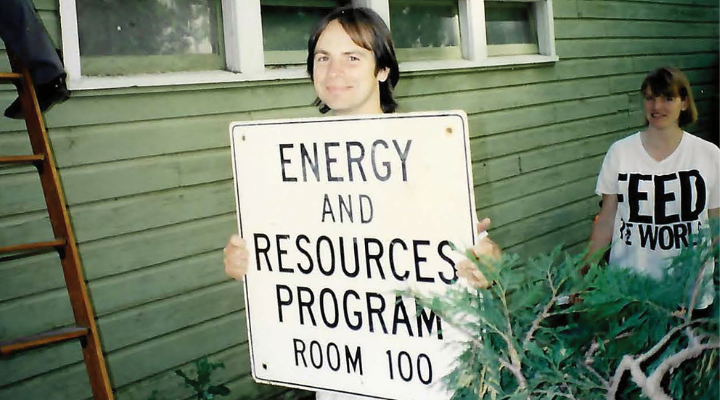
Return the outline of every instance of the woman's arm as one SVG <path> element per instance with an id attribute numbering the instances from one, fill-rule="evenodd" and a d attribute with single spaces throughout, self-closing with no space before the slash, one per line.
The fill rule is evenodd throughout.
<path id="1" fill-rule="evenodd" d="M 602 199 L 602 205 L 600 213 L 594 223 L 590 239 L 588 256 L 592 256 L 598 251 L 609 246 L 612 240 L 615 218 L 618 207 L 618 198 L 616 194 L 603 194 Z"/>
<path id="2" fill-rule="evenodd" d="M 720 208 L 713 208 L 715 209 L 710 209 L 708 210 L 708 214 L 711 219 L 715 219 L 720 217 Z"/>
<path id="3" fill-rule="evenodd" d="M 712 242 L 713 246 L 717 246 L 720 241 L 720 208 L 708 209 L 708 215 L 710 220 L 711 234 Z M 715 261 L 718 262 L 718 260 Z"/>

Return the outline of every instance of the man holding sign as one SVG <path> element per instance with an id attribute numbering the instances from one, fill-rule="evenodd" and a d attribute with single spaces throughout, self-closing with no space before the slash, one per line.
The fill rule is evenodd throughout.
<path id="1" fill-rule="evenodd" d="M 377 370 L 384 369 L 385 380 L 407 382 L 413 379 L 426 386 L 439 380 L 439 376 L 432 377 L 431 357 L 418 350 L 409 364 L 410 352 L 392 346 L 392 340 L 434 336 L 442 340 L 441 320 L 424 309 L 415 322 L 415 307 L 387 292 L 387 281 L 449 284 L 455 281 L 455 268 L 470 279 L 482 283 L 482 279 L 467 262 L 456 264 L 448 241 L 429 237 L 407 238 L 394 229 L 377 228 L 381 223 L 403 225 L 401 209 L 393 211 L 380 207 L 394 197 L 391 190 L 405 191 L 417 171 L 412 170 L 413 137 L 401 134 L 385 138 L 373 137 L 363 142 L 351 133 L 335 139 L 317 134 L 314 142 L 295 142 L 285 134 L 273 139 L 277 126 L 259 123 L 253 129 L 266 131 L 257 137 L 273 143 L 253 148 L 256 139 L 248 135 L 247 143 L 234 144 L 235 158 L 245 159 L 263 150 L 270 152 L 257 158 L 277 160 L 280 173 L 262 172 L 263 189 L 278 197 L 314 195 L 310 188 L 319 183 L 344 185 L 348 192 L 316 194 L 318 213 L 309 213 L 307 226 L 321 224 L 322 232 L 277 233 L 279 222 L 270 222 L 282 208 L 265 217 L 244 216 L 242 224 L 256 228 L 250 237 L 255 270 L 252 284 L 269 290 L 246 291 L 248 306 L 267 307 L 266 318 L 249 319 L 250 329 L 268 333 L 263 324 L 296 330 L 288 340 L 280 339 L 265 346 L 287 347 L 288 365 L 281 365 L 262 357 L 263 338 L 252 339 L 254 376 L 268 382 L 303 387 L 329 388 L 347 393 L 363 393 L 374 397 L 413 398 L 412 392 L 386 394 L 382 389 L 363 385 Z M 341 125 L 344 121 L 327 121 L 342 127 L 362 125 L 359 129 L 385 129 L 389 122 L 373 115 L 393 112 L 397 105 L 391 93 L 400 76 L 389 30 L 380 17 L 371 10 L 360 8 L 340 8 L 321 21 L 309 39 L 308 70 L 318 97 L 316 103 L 323 113 L 330 111 L 333 116 L 365 115 L 352 125 Z M 228 275 L 240 280 L 247 272 L 250 253 L 243 239 L 233 235 L 225 249 L 225 267 Z M 271 377 L 279 369 L 293 375 L 305 371 L 317 375 L 327 372 L 334 379 L 355 382 L 342 387 L 310 383 Z M 380 366 L 363 344 L 374 337 L 389 343 Z M 357 333 L 358 343 L 337 342 L 336 329 Z M 388 182 L 388 187 L 370 194 L 356 191 L 371 182 Z M 475 248 L 483 254 L 497 253 L 497 247 L 485 238 Z M 351 399 L 359 396 L 320 391 L 317 399 Z M 273 209 L 273 203 L 254 206 L 250 200 L 241 201 L 243 210 Z M 442 129 L 457 135 L 468 132 L 464 123 L 451 128 L 442 120 Z M 342 224 L 353 226 L 353 232 L 375 232 L 370 236 L 349 237 Z M 475 213 L 472 198 L 465 192 L 465 212 Z M 315 129 L 311 124 L 298 123 L 294 130 Z M 436 270 L 429 269 L 428 259 L 444 265 Z M 490 222 L 484 219 L 477 228 L 484 231 Z M 261 226 L 275 227 L 275 232 L 257 230 Z M 466 169 L 468 160 L 463 156 L 458 165 Z M 315 336 L 309 336 L 315 328 L 324 328 Z M 439 120 L 428 117 L 426 125 Z M 392 218 L 382 218 L 383 213 L 390 213 Z M 382 161 L 376 160 L 375 154 L 382 155 Z M 298 184 L 307 187 L 297 192 Z M 422 193 L 416 201 L 423 202 Z"/>

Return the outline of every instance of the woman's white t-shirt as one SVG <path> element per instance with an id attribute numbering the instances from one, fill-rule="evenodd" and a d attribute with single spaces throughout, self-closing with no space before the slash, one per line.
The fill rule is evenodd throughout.
<path id="1" fill-rule="evenodd" d="M 654 160 L 642 145 L 640 132 L 613 143 L 606 155 L 597 182 L 596 191 L 597 195 L 614 194 L 618 196 L 618 208 L 615 219 L 610 258 L 610 265 L 629 267 L 658 279 L 673 257 L 689 244 L 689 235 L 698 233 L 699 228 L 708 224 L 708 209 L 720 208 L 720 149 L 713 144 L 684 131 L 679 145 L 672 154 L 661 161 Z M 703 299 L 708 305 L 710 299 Z"/>

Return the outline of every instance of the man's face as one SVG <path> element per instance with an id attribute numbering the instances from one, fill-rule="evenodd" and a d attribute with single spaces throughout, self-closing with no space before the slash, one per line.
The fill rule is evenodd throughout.
<path id="1" fill-rule="evenodd" d="M 375 74 L 375 61 L 373 52 L 355 44 L 338 21 L 334 20 L 330 22 L 319 38 L 315 50 L 314 58 L 313 77 L 314 85 L 317 96 L 331 109 L 334 115 L 350 115 L 383 113 L 380 105 L 379 84 L 388 78 L 389 70 L 385 69 Z"/>

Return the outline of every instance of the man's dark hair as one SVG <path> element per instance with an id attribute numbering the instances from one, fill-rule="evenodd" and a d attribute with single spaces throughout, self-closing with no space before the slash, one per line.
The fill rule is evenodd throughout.
<path id="1" fill-rule="evenodd" d="M 337 20 L 356 45 L 373 52 L 375 60 L 375 74 L 384 69 L 389 69 L 388 78 L 383 82 L 379 82 L 379 88 L 381 108 L 384 113 L 391 113 L 395 111 L 398 105 L 393 96 L 393 91 L 399 79 L 399 68 L 390 31 L 385 23 L 379 15 L 371 9 L 360 7 L 345 6 L 333 10 L 320 21 L 312 32 L 308 41 L 307 71 L 312 81 L 316 45 L 320 37 L 330 22 Z M 318 106 L 321 113 L 326 113 L 331 109 L 317 97 L 313 105 Z"/>

